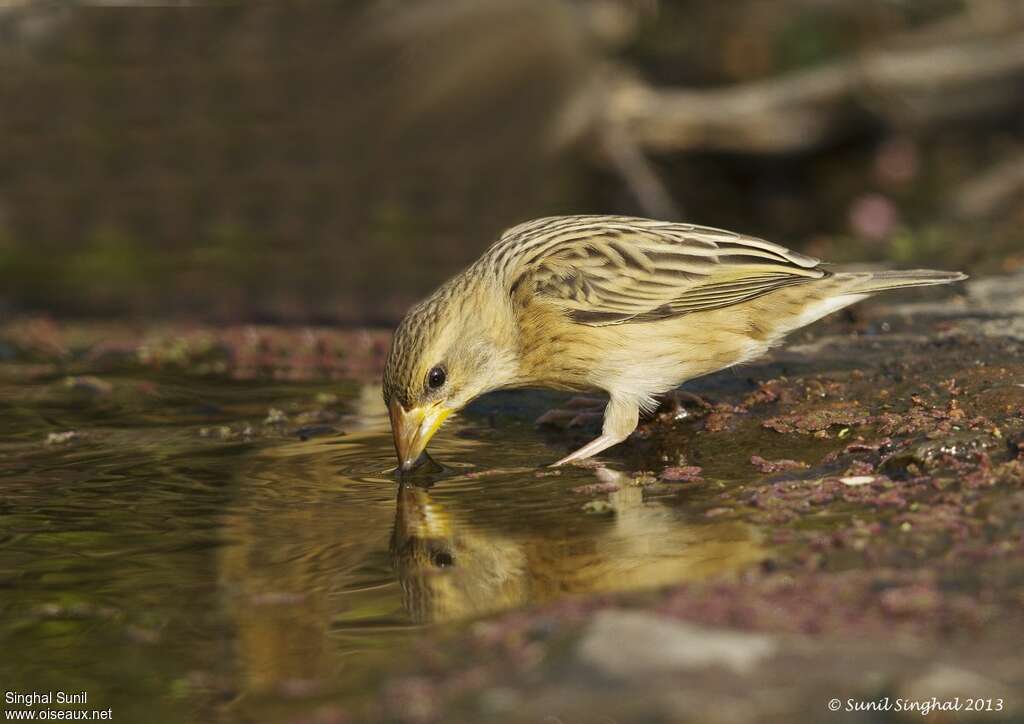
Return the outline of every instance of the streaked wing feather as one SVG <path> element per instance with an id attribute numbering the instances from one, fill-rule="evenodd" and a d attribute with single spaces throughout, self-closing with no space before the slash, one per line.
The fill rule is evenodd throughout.
<path id="1" fill-rule="evenodd" d="M 499 264 L 508 263 L 513 278 L 512 289 L 529 288 L 535 296 L 561 306 L 572 321 L 596 326 L 662 319 L 739 304 L 789 285 L 804 283 L 827 276 L 818 261 L 767 241 L 712 228 L 623 217 L 559 217 L 531 222 L 508 231 L 492 251 Z"/>

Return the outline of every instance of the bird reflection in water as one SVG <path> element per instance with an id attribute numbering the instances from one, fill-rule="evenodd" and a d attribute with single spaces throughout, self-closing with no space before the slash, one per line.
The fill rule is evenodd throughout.
<path id="1" fill-rule="evenodd" d="M 585 517 L 591 525 L 536 528 L 490 525 L 468 514 L 472 511 L 442 504 L 427 488 L 405 484 L 399 489 L 390 549 L 403 594 L 403 605 L 416 622 L 442 622 L 462 619 L 525 604 L 543 602 L 565 595 L 648 588 L 729 572 L 761 559 L 764 555 L 753 529 L 736 522 L 686 522 L 677 510 L 660 502 L 645 501 L 642 488 L 625 483 L 609 495 L 610 513 Z"/>

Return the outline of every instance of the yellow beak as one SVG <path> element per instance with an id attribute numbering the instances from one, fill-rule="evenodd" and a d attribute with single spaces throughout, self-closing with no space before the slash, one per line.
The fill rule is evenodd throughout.
<path id="1" fill-rule="evenodd" d="M 404 471 L 411 470 L 435 433 L 453 411 L 436 403 L 426 407 L 416 407 L 407 412 L 397 400 L 392 399 L 388 406 L 393 436 L 400 467 Z"/>

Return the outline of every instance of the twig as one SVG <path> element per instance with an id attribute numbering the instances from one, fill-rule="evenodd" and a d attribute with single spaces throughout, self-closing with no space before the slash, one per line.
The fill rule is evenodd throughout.
<path id="1" fill-rule="evenodd" d="M 606 111 L 612 124 L 620 126 L 645 151 L 666 152 L 702 149 L 763 153 L 782 153 L 814 148 L 841 137 L 869 117 L 889 125 L 921 126 L 974 116 L 1014 106 L 1024 98 L 1024 31 L 1003 36 L 922 49 L 879 51 L 823 67 L 736 87 L 710 90 L 656 89 L 633 79 L 621 81 L 610 93 Z"/>
<path id="2" fill-rule="evenodd" d="M 617 126 L 607 126 L 602 136 L 602 146 L 605 158 L 618 173 L 632 193 L 645 214 L 654 218 L 669 220 L 677 220 L 681 218 L 681 212 L 650 161 L 632 138 Z"/>

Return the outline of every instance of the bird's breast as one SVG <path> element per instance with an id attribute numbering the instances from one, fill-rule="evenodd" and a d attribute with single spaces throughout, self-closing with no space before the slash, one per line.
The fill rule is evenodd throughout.
<path id="1" fill-rule="evenodd" d="M 524 384 L 571 390 L 588 390 L 600 386 L 594 384 L 594 372 L 602 355 L 600 335 L 593 334 L 596 330 L 567 321 L 559 311 L 538 306 L 525 311 L 519 318 L 516 343 L 520 362 L 520 375 Z"/>

